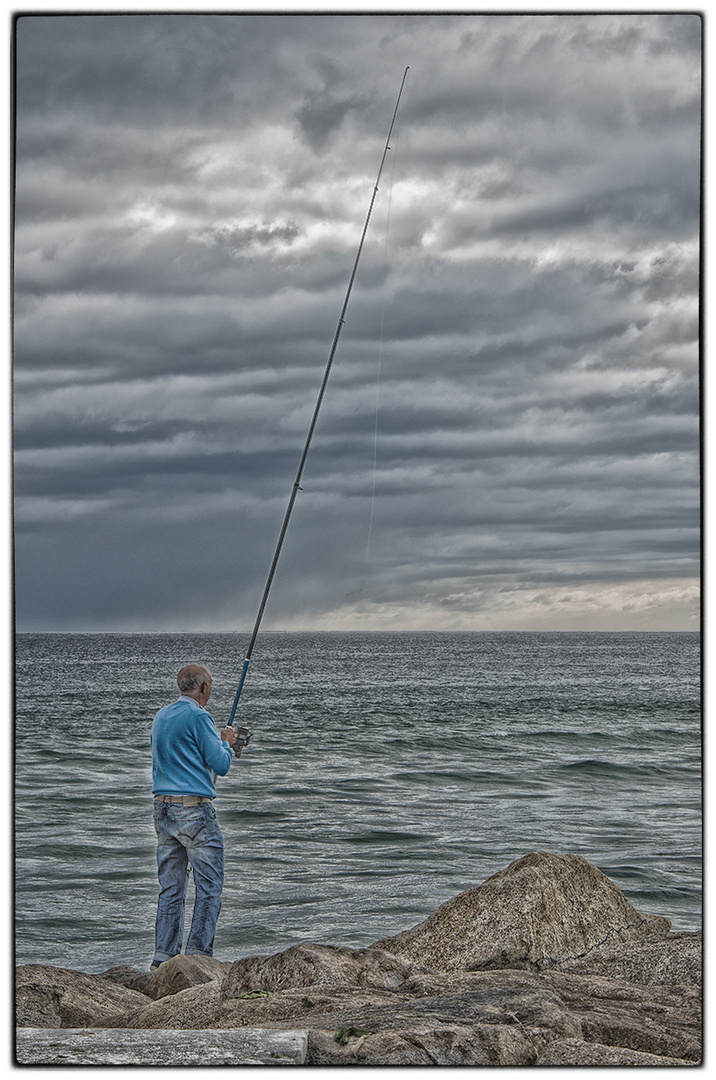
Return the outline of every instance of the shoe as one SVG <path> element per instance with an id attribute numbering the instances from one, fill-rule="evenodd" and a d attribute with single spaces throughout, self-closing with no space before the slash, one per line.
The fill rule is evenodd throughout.
<path id="1" fill-rule="evenodd" d="M 150 972 L 156 971 L 160 967 L 163 962 L 164 961 L 159 961 L 161 962 L 153 962 L 150 966 Z"/>

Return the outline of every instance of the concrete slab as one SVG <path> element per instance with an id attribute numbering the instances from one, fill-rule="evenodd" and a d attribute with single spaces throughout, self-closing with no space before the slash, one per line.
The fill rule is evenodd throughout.
<path id="1" fill-rule="evenodd" d="M 17 1028 L 16 1063 L 24 1065 L 63 1065 L 67 1066 L 126 1065 L 167 1066 L 274 1065 L 304 1064 L 306 1058 L 308 1037 L 306 1031 L 280 1031 L 257 1028 L 191 1030 L 161 1029 L 115 1029 L 95 1028 L 73 1029 Z"/>

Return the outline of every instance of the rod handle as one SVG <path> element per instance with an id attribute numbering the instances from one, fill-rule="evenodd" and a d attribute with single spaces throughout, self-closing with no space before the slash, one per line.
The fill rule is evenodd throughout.
<path id="1" fill-rule="evenodd" d="M 243 686 L 250 662 L 250 657 L 247 656 L 244 662 L 240 679 L 228 723 L 228 726 L 233 726 L 233 723 Z"/>

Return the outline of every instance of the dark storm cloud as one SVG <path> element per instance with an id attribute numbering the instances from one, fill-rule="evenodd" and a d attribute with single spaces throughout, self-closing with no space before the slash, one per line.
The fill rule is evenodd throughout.
<path id="1" fill-rule="evenodd" d="M 700 19 L 687 15 L 435 15 L 200 15 L 24 16 L 18 21 L 15 270 L 15 444 L 17 608 L 21 627 L 219 628 L 251 624 L 333 337 L 403 67 L 411 68 L 340 345 L 268 613 L 273 625 L 378 627 L 693 626 L 698 616 L 698 331 L 700 171 Z"/>

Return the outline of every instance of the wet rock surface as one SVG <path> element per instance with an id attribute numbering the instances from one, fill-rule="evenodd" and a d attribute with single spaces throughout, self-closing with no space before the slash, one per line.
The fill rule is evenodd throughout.
<path id="1" fill-rule="evenodd" d="M 581 857 L 534 853 L 443 905 L 421 925 L 366 949 L 350 949 L 307 942 L 271 956 L 251 956 L 229 964 L 209 958 L 178 956 L 151 973 L 120 966 L 98 976 L 35 964 L 18 968 L 17 1025 L 27 1028 L 115 1028 L 147 1033 L 167 1029 L 188 1032 L 243 1029 L 307 1033 L 307 1065 L 693 1065 L 701 1058 L 701 934 L 671 933 L 668 920 L 636 912 L 612 882 Z"/>

